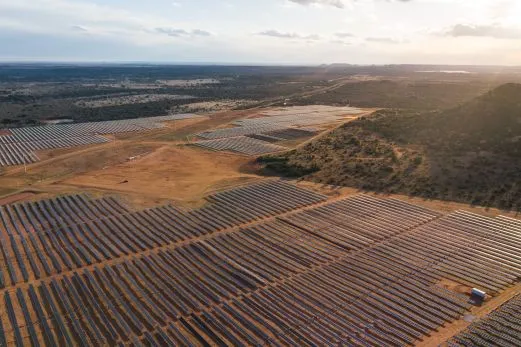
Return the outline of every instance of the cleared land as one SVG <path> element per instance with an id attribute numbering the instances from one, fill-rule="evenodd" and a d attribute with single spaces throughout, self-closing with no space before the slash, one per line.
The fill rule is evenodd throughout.
<path id="1" fill-rule="evenodd" d="M 0 187 L 5 187 L 4 194 L 17 192 L 29 188 L 39 194 L 57 194 L 70 193 L 79 188 L 96 195 L 114 191 L 124 194 L 125 198 L 139 205 L 152 205 L 171 200 L 178 200 L 189 204 L 198 203 L 206 191 L 229 186 L 258 176 L 242 172 L 242 168 L 249 165 L 248 159 L 226 154 L 217 154 L 190 147 L 183 146 L 194 132 L 222 125 L 241 117 L 246 117 L 250 114 L 246 111 L 238 112 L 223 112 L 197 117 L 161 117 L 161 126 L 151 130 L 120 133 L 103 136 L 111 141 L 101 145 L 78 148 L 38 151 L 39 162 L 27 166 L 27 172 L 20 166 L 5 168 L 4 173 L 0 178 Z M 79 124 L 85 128 L 89 124 Z"/>
<path id="2" fill-rule="evenodd" d="M 320 345 L 326 343 L 354 345 L 412 345 L 447 323 L 457 321 L 470 307 L 467 296 L 446 289 L 438 284 L 444 278 L 489 290 L 494 296 L 516 281 L 521 270 L 520 245 L 513 235 L 521 231 L 517 222 L 504 218 L 489 218 L 462 212 L 444 214 L 397 200 L 358 195 L 333 199 L 284 182 L 270 180 L 209 195 L 205 207 L 186 210 L 171 204 L 143 210 L 132 210 L 114 198 L 92 198 L 79 194 L 1 207 L 2 292 L 6 314 L 1 316 L 2 332 L 6 344 L 71 344 L 220 345 Z"/>
<path id="3" fill-rule="evenodd" d="M 155 127 L 146 131 L 126 131 L 126 126 L 141 123 L 141 119 L 121 121 L 53 126 L 49 129 L 69 127 L 77 133 L 97 131 L 103 133 L 103 137 L 110 142 L 92 147 L 39 151 L 38 156 L 41 162 L 28 166 L 27 174 L 21 167 L 8 168 L 4 176 L 0 178 L 0 185 L 21 189 L 30 185 L 32 189 L 54 194 L 72 192 L 76 189 L 83 189 L 95 194 L 110 192 L 124 193 L 125 198 L 137 204 L 151 205 L 170 200 L 174 200 L 195 205 L 207 191 L 258 178 L 250 169 L 251 163 L 249 159 L 225 153 L 206 152 L 183 144 L 192 143 L 192 134 L 205 130 L 223 128 L 240 119 L 258 118 L 258 110 L 242 111 L 221 112 L 204 116 L 180 115 L 147 119 L 145 123 Z M 285 129 L 267 135 L 281 140 L 281 145 L 294 146 L 305 139 L 316 134 L 320 129 Z M 234 149 L 251 154 L 262 153 L 266 147 L 269 151 L 286 149 L 269 142 L 245 137 L 248 146 L 240 145 Z M 28 128 L 32 137 L 35 130 L 39 136 L 63 136 L 61 131 L 36 130 L 44 127 Z M 115 135 L 105 134 L 111 131 L 117 131 Z M 288 144 L 287 138 L 294 142 Z M 308 137 L 300 136 L 308 133 Z"/>
<path id="4" fill-rule="evenodd" d="M 98 108 L 110 106 L 124 105 L 133 104 L 146 103 L 158 101 L 163 100 L 178 100 L 191 99 L 195 97 L 183 95 L 157 94 L 141 94 L 139 95 L 131 95 L 118 97 L 106 98 L 99 98 L 98 100 L 80 101 L 76 103 L 77 106 L 91 108 Z"/>
<path id="5" fill-rule="evenodd" d="M 219 154 L 198 150 L 190 147 L 165 146 L 159 148 L 137 160 L 127 162 L 106 168 L 75 176 L 60 183 L 82 188 L 90 187 L 112 191 L 127 192 L 168 199 L 188 200 L 201 198 L 207 190 L 216 185 L 222 185 L 229 184 L 256 176 L 241 173 L 239 168 L 247 163 L 247 159 L 231 155 Z"/>

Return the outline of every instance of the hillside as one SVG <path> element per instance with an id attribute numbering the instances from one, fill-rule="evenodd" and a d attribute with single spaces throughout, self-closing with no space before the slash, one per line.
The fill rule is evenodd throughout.
<path id="1" fill-rule="evenodd" d="M 298 96 L 285 101 L 288 105 L 305 105 L 316 104 L 337 105 L 341 106 L 348 105 L 360 107 L 403 108 L 418 110 L 431 110 L 452 108 L 461 103 L 472 99 L 488 90 L 491 82 L 494 86 L 497 81 L 490 82 L 485 76 L 480 80 L 466 80 L 462 78 L 458 80 L 444 80 L 442 75 L 437 79 L 428 80 L 418 79 L 414 75 L 410 75 L 405 78 L 375 78 L 368 80 L 359 80 L 353 79 L 326 93 L 315 93 L 309 96 Z"/>
<path id="2" fill-rule="evenodd" d="M 519 179 L 521 168 L 521 84 L 506 84 L 456 108 L 441 112 L 415 112 L 399 110 L 385 110 L 368 117 L 346 124 L 327 135 L 296 150 L 280 155 L 260 158 L 266 173 L 305 178 L 316 182 L 357 187 L 363 189 L 392 193 L 403 193 L 431 198 L 445 199 L 510 209 L 521 210 L 521 185 Z"/>

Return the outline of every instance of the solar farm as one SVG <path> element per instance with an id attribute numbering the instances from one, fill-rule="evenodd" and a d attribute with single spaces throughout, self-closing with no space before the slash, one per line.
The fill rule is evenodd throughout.
<path id="1" fill-rule="evenodd" d="M 283 146 L 279 146 L 263 140 L 259 139 L 242 136 L 235 137 L 195 142 L 196 146 L 218 151 L 230 151 L 248 155 L 256 155 L 287 150 L 287 148 Z"/>
<path id="2" fill-rule="evenodd" d="M 195 118 L 199 116 L 192 114 L 177 114 L 168 116 L 130 119 L 125 120 L 70 124 L 48 125 L 22 128 L 6 129 L 2 131 L 8 135 L 0 135 L 0 166 L 9 166 L 27 164 L 37 162 L 39 159 L 35 151 L 47 149 L 65 148 L 104 143 L 110 140 L 100 135 L 145 131 L 160 128 L 164 126 L 161 122 Z"/>
<path id="3" fill-rule="evenodd" d="M 521 274 L 521 221 L 504 216 L 490 217 L 463 211 L 443 213 L 397 199 L 363 194 L 331 197 L 283 180 L 262 180 L 206 195 L 204 206 L 189 209 L 172 203 L 148 208 L 134 208 L 114 196 L 95 197 L 85 194 L 73 194 L 0 206 L 0 294 L 2 302 L 0 318 L 0 345 L 33 346 L 81 345 L 160 346 L 241 346 L 245 345 L 318 346 L 393 346 L 414 345 L 434 334 L 441 328 L 460 320 L 472 307 L 468 296 L 439 284 L 448 280 L 466 287 L 481 289 L 494 298 L 518 283 Z M 520 331 L 517 299 L 450 341 L 455 346 L 493 345 L 510 346 L 519 341 L 514 333 L 499 336 L 487 329 Z"/>
<path id="4" fill-rule="evenodd" d="M 450 340 L 448 345 L 452 347 L 469 346 L 517 346 L 521 345 L 521 295 L 517 295 L 487 317 L 471 324 L 467 329 Z"/>
<path id="5" fill-rule="evenodd" d="M 258 117 L 241 119 L 233 122 L 233 127 L 211 130 L 198 133 L 195 135 L 202 140 L 194 142 L 194 145 L 217 151 L 228 151 L 248 155 L 257 155 L 276 152 L 289 149 L 282 146 L 273 146 L 268 143 L 311 137 L 322 131 L 312 126 L 338 123 L 346 120 L 346 115 L 355 116 L 365 112 L 356 108 L 346 107 L 342 108 L 324 107 L 310 112 L 298 107 L 292 107 L 283 110 L 261 113 Z M 252 137 L 257 141 L 251 141 Z"/>

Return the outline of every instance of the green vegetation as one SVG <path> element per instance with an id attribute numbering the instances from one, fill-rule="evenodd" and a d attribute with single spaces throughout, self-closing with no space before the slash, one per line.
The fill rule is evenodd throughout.
<path id="1" fill-rule="evenodd" d="M 301 105 L 322 104 L 343 106 L 348 105 L 360 107 L 403 108 L 424 110 L 445 109 L 456 106 L 481 94 L 487 90 L 488 84 L 481 81 L 462 80 L 456 83 L 442 80 L 436 81 L 413 80 L 409 79 L 403 80 L 398 80 L 383 79 L 348 83 L 336 89 L 324 93 L 320 93 L 307 97 L 299 97 L 289 100 L 290 105 Z"/>
<path id="2" fill-rule="evenodd" d="M 319 167 L 315 165 L 308 165 L 304 166 L 296 163 L 288 164 L 289 158 L 288 156 L 268 156 L 270 155 L 259 158 L 258 163 L 265 164 L 264 167 L 265 172 L 281 173 L 284 177 L 298 177 L 310 174 L 319 170 Z M 295 153 L 295 151 L 288 152 L 290 155 Z"/>
<path id="3" fill-rule="evenodd" d="M 507 209 L 521 210 L 521 181 L 518 176 L 521 171 L 521 84 L 508 84 L 499 87 L 470 102 L 444 112 L 422 112 L 398 110 L 386 110 L 347 124 L 325 136 L 298 149 L 278 156 L 269 156 L 258 159 L 265 164 L 266 173 L 305 178 L 316 182 L 354 187 L 388 193 L 401 193 L 429 198 L 444 199 Z"/>
<path id="4" fill-rule="evenodd" d="M 330 105 L 348 105 L 367 107 L 404 108 L 420 110 L 432 110 L 454 107 L 481 94 L 492 86 L 516 79 L 521 80 L 518 68 L 475 68 L 471 74 L 424 74 L 416 72 L 423 70 L 442 70 L 442 67 L 400 66 L 364 66 L 336 65 L 309 67 L 300 66 L 206 66 L 116 65 L 83 66 L 51 64 L 0 64 L 0 127 L 15 127 L 39 124 L 42 120 L 55 119 L 70 119 L 79 122 L 166 115 L 172 110 L 182 112 L 187 103 L 203 101 L 244 100 L 245 104 L 237 105 L 238 110 L 257 106 L 321 104 Z M 91 109 L 80 106 L 90 101 L 125 96 L 152 94 L 161 94 L 194 96 L 193 100 L 165 100 L 156 102 L 136 103 Z M 193 81 L 199 79 L 211 79 L 220 83 L 162 83 L 166 81 Z"/>

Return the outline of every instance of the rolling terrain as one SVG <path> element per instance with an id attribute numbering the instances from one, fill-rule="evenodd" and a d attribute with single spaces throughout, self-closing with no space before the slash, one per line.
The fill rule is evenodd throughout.
<path id="1" fill-rule="evenodd" d="M 518 322 L 511 317 L 521 291 L 521 224 L 514 213 L 447 201 L 414 197 L 425 182 L 419 175 L 446 163 L 447 158 L 496 160 L 481 179 L 504 178 L 506 163 L 514 168 L 520 160 L 515 144 L 518 85 L 507 85 L 457 107 L 458 100 L 467 99 L 484 85 L 478 84 L 467 94 L 455 94 L 448 111 L 362 109 L 350 106 L 307 105 L 308 101 L 337 91 L 353 95 L 348 84 L 361 77 L 342 77 L 320 82 L 311 73 L 299 75 L 296 67 L 293 76 L 304 83 L 287 89 L 306 91 L 286 94 L 308 100 L 297 107 L 286 106 L 257 107 L 281 103 L 282 96 L 265 99 L 252 108 L 85 123 L 73 123 L 1 130 L 0 226 L 0 347 L 7 346 L 318 346 L 438 346 L 442 343 L 496 345 L 517 344 L 517 334 L 503 334 L 505 329 L 520 330 Z M 296 150 L 268 157 L 267 166 L 291 176 L 303 176 L 321 182 L 268 179 L 260 175 L 256 154 L 292 149 Z M 363 194 L 358 189 L 387 178 L 391 167 L 406 188 L 382 197 L 380 186 Z M 347 179 L 345 168 L 358 164 L 355 188 L 324 184 L 319 175 Z M 469 299 L 472 287 L 487 292 L 487 300 L 477 307 Z M 288 157 L 306 152 L 294 166 Z M 455 172 L 448 170 L 447 182 L 455 181 Z M 168 80 L 168 88 L 187 82 Z M 391 79 L 397 78 L 389 71 L 377 70 Z M 408 93 L 398 90 L 394 103 Z M 115 99 L 102 99 L 100 109 Z M 79 136 L 101 141 L 78 141 Z M 460 166 L 461 175 L 473 171 Z M 435 192 L 440 183 L 435 181 L 430 188 Z M 144 79 L 138 88 L 150 87 Z"/>
<path id="2" fill-rule="evenodd" d="M 70 121 L 79 122 L 117 120 L 133 118 L 165 116 L 172 113 L 217 111 L 225 104 L 238 110 L 261 106 L 306 105 L 329 105 L 338 106 L 411 108 L 416 110 L 449 108 L 471 99 L 494 86 L 513 81 L 521 82 L 521 75 L 518 68 L 463 67 L 468 73 L 459 74 L 431 73 L 421 72 L 427 70 L 449 70 L 449 67 L 404 65 L 374 66 L 332 65 L 310 67 L 236 66 L 121 65 L 26 64 L 0 64 L 0 123 L 2 127 L 16 127 L 41 124 L 50 121 Z"/>
<path id="3" fill-rule="evenodd" d="M 295 177 L 302 177 L 315 182 L 347 186 L 387 193 L 401 193 L 429 198 L 466 202 L 478 205 L 498 207 L 506 209 L 521 210 L 521 188 L 518 175 L 521 169 L 521 84 L 506 84 L 460 106 L 444 111 L 421 112 L 402 110 L 383 110 L 344 125 L 326 135 L 295 150 L 280 155 L 260 157 L 259 162 L 265 164 L 265 172 Z"/>

